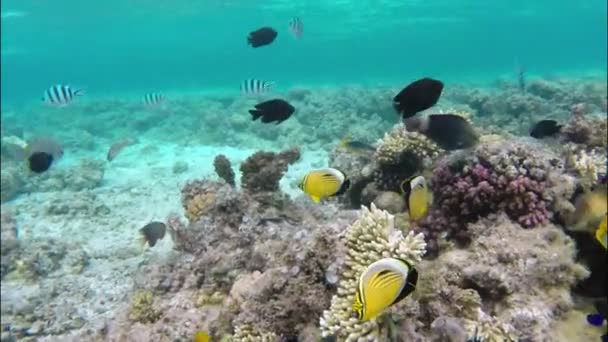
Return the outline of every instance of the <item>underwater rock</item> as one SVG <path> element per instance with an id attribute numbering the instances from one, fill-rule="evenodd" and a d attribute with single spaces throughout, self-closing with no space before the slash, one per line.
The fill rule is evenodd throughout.
<path id="1" fill-rule="evenodd" d="M 388 211 L 391 214 L 395 214 L 404 212 L 406 208 L 406 204 L 405 200 L 402 195 L 398 193 L 390 191 L 381 191 L 378 195 L 373 202 L 376 206 L 379 209 Z"/>
<path id="2" fill-rule="evenodd" d="M 229 159 L 224 155 L 220 155 L 222 154 L 216 156 L 213 163 L 216 174 L 228 184 L 234 187 L 235 185 L 235 174 L 232 167 Z"/>
<path id="3" fill-rule="evenodd" d="M 184 161 L 179 161 L 175 162 L 172 168 L 173 175 L 174 174 L 181 174 L 187 171 L 189 167 L 188 163 Z"/>
<path id="4" fill-rule="evenodd" d="M 15 198 L 16 196 L 24 190 L 24 170 L 16 166 L 5 165 L 9 163 L 2 162 L 2 169 L 0 173 L 0 202 L 3 203 Z"/>

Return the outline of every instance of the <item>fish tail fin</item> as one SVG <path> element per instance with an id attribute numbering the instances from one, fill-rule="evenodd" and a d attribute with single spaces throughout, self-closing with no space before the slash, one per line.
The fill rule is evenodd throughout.
<path id="1" fill-rule="evenodd" d="M 141 251 L 141 253 L 144 253 L 147 248 L 147 241 L 143 233 L 140 233 L 138 238 L 137 241 L 138 246 Z"/>
<path id="2" fill-rule="evenodd" d="M 79 88 L 74 91 L 74 96 L 81 96 L 85 95 L 85 90 L 83 88 Z"/>
<path id="3" fill-rule="evenodd" d="M 340 146 L 346 149 L 350 148 L 349 147 L 349 144 L 352 139 L 351 140 L 351 135 L 350 133 L 346 135 L 340 140 Z"/>
<path id="4" fill-rule="evenodd" d="M 608 221 L 608 215 L 604 215 L 604 217 L 602 220 L 595 233 L 595 236 L 598 242 L 606 249 L 608 248 L 607 245 L 608 224 L 607 219 Z"/>
<path id="5" fill-rule="evenodd" d="M 260 110 L 254 109 L 253 110 L 249 110 L 249 112 L 252 116 L 252 120 L 254 120 L 254 121 L 261 117 L 263 114 Z"/>

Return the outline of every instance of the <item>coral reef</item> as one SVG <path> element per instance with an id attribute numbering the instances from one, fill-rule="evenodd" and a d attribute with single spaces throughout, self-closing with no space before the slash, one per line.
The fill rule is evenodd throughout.
<path id="1" fill-rule="evenodd" d="M 104 161 L 96 159 L 83 159 L 77 167 L 63 168 L 54 168 L 43 174 L 29 177 L 25 183 L 23 191 L 33 192 L 65 191 L 63 190 L 79 191 L 87 189 L 93 189 L 101 185 L 103 180 L 106 164 Z"/>
<path id="2" fill-rule="evenodd" d="M 466 225 L 492 213 L 504 212 L 511 218 L 525 227 L 533 227 L 547 223 L 552 216 L 551 209 L 560 205 L 560 201 L 567 201 L 574 191 L 574 187 L 565 189 L 570 184 L 559 157 L 541 145 L 513 140 L 505 140 L 483 144 L 470 151 L 453 154 L 441 160 L 435 168 L 431 182 L 432 189 L 435 194 L 433 208 L 427 218 L 416 226 L 423 229 L 433 251 L 435 249 L 438 236 L 445 232 L 458 240 L 467 241 Z"/>
<path id="3" fill-rule="evenodd" d="M 131 312 L 129 318 L 134 321 L 142 323 L 152 323 L 160 318 L 161 314 L 154 306 L 154 296 L 152 292 L 144 290 L 140 290 L 133 295 L 131 307 Z"/>
<path id="4" fill-rule="evenodd" d="M 230 341 L 239 342 L 273 342 L 277 340 L 277 335 L 271 332 L 265 332 L 257 330 L 250 325 L 242 325 L 236 327 L 234 335 L 230 339 Z"/>
<path id="5" fill-rule="evenodd" d="M 566 161 L 565 166 L 573 173 L 579 176 L 579 182 L 583 188 L 590 189 L 599 180 L 599 176 L 608 174 L 607 173 L 608 162 L 606 153 L 600 148 L 596 148 L 589 150 L 587 150 L 579 145 L 571 143 L 568 143 L 562 146 L 562 150 Z"/>
<path id="6" fill-rule="evenodd" d="M 2 256 L 1 261 L 1 277 L 3 277 L 15 268 L 15 260 L 19 253 L 13 253 L 20 248 L 20 242 L 18 238 L 18 228 L 17 223 L 11 212 L 7 210 L 2 210 L 0 224 L 1 231 L 0 238 L 1 243 L 0 250 Z"/>
<path id="7" fill-rule="evenodd" d="M 340 272 L 337 294 L 332 298 L 329 310 L 325 311 L 320 321 L 322 336 L 335 336 L 338 340 L 351 341 L 374 341 L 380 338 L 380 325 L 377 320 L 359 321 L 354 317 L 352 306 L 357 286 L 358 277 L 368 265 L 382 258 L 389 257 L 401 258 L 413 264 L 419 263 L 425 250 L 425 243 L 422 234 L 415 235 L 412 231 L 404 237 L 401 232 L 394 228 L 393 216 L 387 212 L 377 209 L 373 203 L 370 210 L 362 206 L 360 218 L 345 231 L 345 243 L 347 250 L 343 267 Z"/>
<path id="8" fill-rule="evenodd" d="M 573 307 L 570 289 L 576 282 L 587 277 L 589 273 L 583 266 L 575 262 L 576 249 L 573 241 L 558 228 L 550 224 L 540 226 L 533 230 L 527 230 L 509 220 L 505 214 L 491 216 L 469 225 L 468 229 L 472 232 L 473 240 L 467 249 L 453 249 L 441 254 L 437 260 L 424 262 L 420 267 L 426 269 L 420 276 L 417 294 L 421 305 L 421 317 L 426 325 L 442 315 L 464 318 L 469 337 L 473 335 L 475 328 L 484 340 L 518 340 L 543 341 L 552 329 L 552 322 Z"/>
<path id="9" fill-rule="evenodd" d="M 8 166 L 9 162 L 2 162 L 2 169 L 0 173 L 0 202 L 4 203 L 14 198 L 23 191 L 24 177 L 24 169 L 16 165 L 9 165 Z"/>
<path id="10" fill-rule="evenodd" d="M 389 133 L 385 134 L 384 138 L 380 141 L 375 156 L 377 167 L 374 173 L 374 182 L 378 190 L 399 191 L 401 183 L 408 178 L 420 172 L 431 164 L 443 151 L 433 142 L 420 133 L 406 131 L 403 125 L 399 124 Z"/>
<path id="11" fill-rule="evenodd" d="M 258 331 L 288 338 L 297 336 L 304 327 L 313 325 L 322 312 L 330 303 L 329 287 L 337 281 L 334 252 L 337 241 L 335 235 L 346 225 L 344 215 L 350 219 L 352 213 L 325 208 L 301 206 L 310 204 L 306 201 L 296 202 L 286 201 L 281 207 L 269 207 L 264 203 L 259 203 L 254 195 L 247 191 L 239 192 L 234 188 L 222 182 L 205 180 L 188 183 L 183 189 L 184 209 L 193 207 L 186 204 L 203 195 L 209 198 L 204 207 L 204 214 L 195 218 L 191 214 L 190 224 L 186 226 L 174 215 L 169 217 L 168 226 L 176 248 L 185 253 L 178 255 L 159 265 L 151 265 L 137 280 L 138 288 L 153 291 L 161 307 L 166 293 L 181 293 L 185 291 L 197 291 L 192 300 L 203 308 L 210 305 L 208 293 L 214 293 L 215 298 L 223 298 L 224 313 L 222 317 L 230 323 L 216 322 L 212 326 L 215 336 L 230 333 L 233 327 L 253 327 Z"/>
<path id="12" fill-rule="evenodd" d="M 605 113 L 598 116 L 574 116 L 566 123 L 561 132 L 565 141 L 583 145 L 585 149 L 590 150 L 598 147 L 606 149 L 608 146 L 608 124 Z"/>
<path id="13" fill-rule="evenodd" d="M 368 205 L 372 201 L 362 202 L 362 194 L 364 187 L 373 182 L 373 172 L 375 168 L 373 155 L 372 151 L 366 151 L 362 153 L 350 150 L 338 144 L 331 151 L 329 157 L 329 166 L 343 172 L 351 182 L 351 184 L 344 196 L 338 197 L 338 201 L 345 203 L 348 208 L 355 209 L 360 208 L 361 204 Z"/>
<path id="14" fill-rule="evenodd" d="M 233 170 L 230 162 L 228 158 L 224 155 L 219 155 L 215 157 L 213 165 L 216 173 L 222 179 L 228 184 L 234 187 L 236 185 L 235 180 L 235 174 Z"/>
<path id="15" fill-rule="evenodd" d="M 261 151 L 254 154 L 248 158 L 241 164 L 240 169 L 242 175 L 241 182 L 242 188 L 250 193 L 277 192 L 279 189 L 279 181 L 287 170 L 288 166 L 296 162 L 300 159 L 300 154 L 299 149 L 295 148 L 278 153 Z"/>

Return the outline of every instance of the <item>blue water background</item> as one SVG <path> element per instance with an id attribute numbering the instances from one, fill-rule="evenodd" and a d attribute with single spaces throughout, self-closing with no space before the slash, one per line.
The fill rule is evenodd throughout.
<path id="1" fill-rule="evenodd" d="M 419 1 L 397 0 L 357 0 L 257 1 L 121 0 L 90 1 L 62 0 L 2 0 L 2 12 L 23 11 L 27 16 L 2 19 L 2 50 L 1 79 L 3 104 L 39 100 L 43 90 L 54 83 L 68 83 L 86 88 L 90 96 L 173 89 L 233 89 L 237 94 L 239 82 L 245 78 L 256 78 L 275 81 L 284 89 L 294 85 L 393 82 L 401 84 L 420 76 L 432 76 L 451 82 L 494 79 L 512 74 L 517 60 L 526 67 L 529 74 L 546 75 L 586 72 L 593 70 L 605 75 L 607 60 L 607 4 L 605 0 L 568 1 L 562 0 L 431 0 Z M 270 46 L 254 49 L 246 45 L 246 34 L 266 24 L 279 30 L 278 39 Z M 304 38 L 296 41 L 288 31 L 287 24 L 292 16 L 300 16 L 305 24 Z"/>

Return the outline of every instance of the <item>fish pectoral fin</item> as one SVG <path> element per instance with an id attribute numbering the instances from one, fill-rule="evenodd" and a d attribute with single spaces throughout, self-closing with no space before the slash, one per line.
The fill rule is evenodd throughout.
<path id="1" fill-rule="evenodd" d="M 311 194 L 311 198 L 315 203 L 319 203 L 321 200 L 322 199 L 318 196 L 312 196 Z"/>

